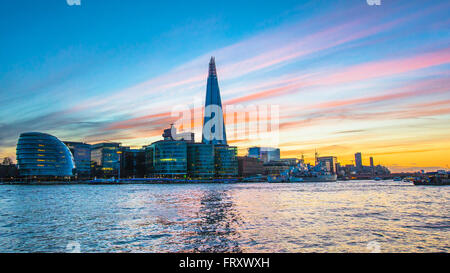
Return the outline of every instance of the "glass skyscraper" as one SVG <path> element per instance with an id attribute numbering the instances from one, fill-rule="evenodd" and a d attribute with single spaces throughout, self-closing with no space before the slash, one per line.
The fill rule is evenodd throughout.
<path id="1" fill-rule="evenodd" d="M 227 145 L 226 133 L 225 128 L 222 106 L 220 93 L 215 62 L 215 58 L 211 57 L 209 65 L 209 70 L 208 74 L 206 95 L 204 117 L 202 137 L 202 142 L 207 144 L 222 145 Z"/>

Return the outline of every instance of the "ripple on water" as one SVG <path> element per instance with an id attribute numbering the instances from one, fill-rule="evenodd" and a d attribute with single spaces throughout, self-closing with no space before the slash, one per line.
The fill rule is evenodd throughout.
<path id="1" fill-rule="evenodd" d="M 279 184 L 257 183 L 248 184 L 140 185 L 120 185 L 112 187 L 97 185 L 31 187 L 0 185 L 0 252 L 64 252 L 69 242 L 75 241 L 80 243 L 82 251 L 97 252 L 310 252 L 367 252 L 369 243 L 374 241 L 380 244 L 381 251 L 404 252 L 408 251 L 429 252 L 448 252 L 450 243 L 449 187 L 418 187 L 400 182 L 357 181 L 353 182 L 293 184 Z"/>

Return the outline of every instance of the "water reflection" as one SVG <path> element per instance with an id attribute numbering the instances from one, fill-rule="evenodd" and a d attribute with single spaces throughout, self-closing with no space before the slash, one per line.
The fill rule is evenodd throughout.
<path id="1" fill-rule="evenodd" d="M 186 242 L 185 251 L 202 252 L 241 252 L 240 246 L 238 241 L 240 237 L 236 227 L 240 224 L 241 220 L 234 206 L 232 199 L 229 195 L 228 190 L 216 190 L 213 189 L 204 191 L 203 195 L 200 200 L 200 206 L 197 215 L 198 220 L 195 224 L 192 230 L 186 234 Z"/>

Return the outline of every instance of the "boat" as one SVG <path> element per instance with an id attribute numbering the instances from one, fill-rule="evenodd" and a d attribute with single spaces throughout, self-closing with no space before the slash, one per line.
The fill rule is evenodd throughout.
<path id="1" fill-rule="evenodd" d="M 449 174 L 444 172 L 439 172 L 433 175 L 422 177 L 416 177 L 413 182 L 415 184 L 413 185 L 433 186 L 439 186 L 450 185 L 450 183 Z"/>
<path id="2" fill-rule="evenodd" d="M 383 180 L 379 177 L 375 177 L 374 180 L 376 181 L 380 181 Z"/>
<path id="3" fill-rule="evenodd" d="M 400 177 L 395 177 L 394 176 L 393 181 L 402 181 L 402 178 Z"/>
<path id="4" fill-rule="evenodd" d="M 326 167 L 320 163 L 314 166 L 301 162 L 296 165 L 289 168 L 283 171 L 278 175 L 269 175 L 267 179 L 269 183 L 295 183 L 318 182 L 337 182 L 337 175 L 332 173 L 328 171 Z"/>

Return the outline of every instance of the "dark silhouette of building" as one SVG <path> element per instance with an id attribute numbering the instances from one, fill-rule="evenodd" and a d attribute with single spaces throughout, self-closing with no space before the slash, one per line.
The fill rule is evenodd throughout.
<path id="1" fill-rule="evenodd" d="M 132 149 L 129 147 L 121 147 L 120 160 L 120 178 L 140 178 L 144 177 L 146 173 L 145 154 L 145 149 Z"/>
<path id="2" fill-rule="evenodd" d="M 362 169 L 363 165 L 362 164 L 362 156 L 360 152 L 356 153 L 355 154 L 355 164 L 357 169 Z"/>

